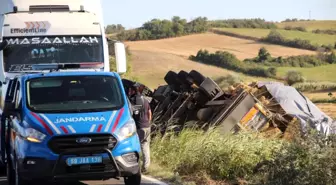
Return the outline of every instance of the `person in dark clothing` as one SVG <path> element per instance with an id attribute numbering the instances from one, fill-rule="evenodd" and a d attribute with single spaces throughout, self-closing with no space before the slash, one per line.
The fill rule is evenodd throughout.
<path id="1" fill-rule="evenodd" d="M 142 171 L 147 171 L 150 164 L 150 137 L 151 125 L 152 113 L 150 107 L 149 101 L 142 95 L 139 88 L 140 88 L 140 84 L 136 83 L 135 83 L 131 89 L 129 89 L 130 101 L 131 101 L 133 105 L 141 105 L 141 110 L 140 108 L 139 114 L 135 120 L 137 127 L 137 132 L 141 143 L 142 157 Z"/>

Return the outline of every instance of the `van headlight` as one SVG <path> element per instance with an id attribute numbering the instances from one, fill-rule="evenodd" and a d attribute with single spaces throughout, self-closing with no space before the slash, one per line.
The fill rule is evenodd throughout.
<path id="1" fill-rule="evenodd" d="M 136 125 L 134 119 L 130 119 L 130 120 L 126 122 L 126 124 L 121 127 L 116 134 L 120 141 L 121 141 L 130 137 L 136 134 L 137 128 L 136 130 Z"/>
<path id="2" fill-rule="evenodd" d="M 45 139 L 46 135 L 40 132 L 35 129 L 31 128 L 27 128 L 23 130 L 25 131 L 24 132 L 23 137 L 27 140 L 31 142 L 39 143 L 43 141 Z"/>

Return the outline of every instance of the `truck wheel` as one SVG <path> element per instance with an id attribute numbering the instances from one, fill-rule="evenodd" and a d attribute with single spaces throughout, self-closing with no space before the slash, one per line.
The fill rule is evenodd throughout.
<path id="1" fill-rule="evenodd" d="M 191 70 L 189 74 L 192 79 L 193 79 L 195 84 L 198 86 L 200 86 L 201 83 L 202 85 L 202 82 L 206 79 L 202 74 L 195 70 Z"/>
<path id="2" fill-rule="evenodd" d="M 124 181 L 125 185 L 140 185 L 141 183 L 141 171 L 139 170 L 140 171 L 136 174 L 131 176 L 125 177 L 124 176 Z"/>

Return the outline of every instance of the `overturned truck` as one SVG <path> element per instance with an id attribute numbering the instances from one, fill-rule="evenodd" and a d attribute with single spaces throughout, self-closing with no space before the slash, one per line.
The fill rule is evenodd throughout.
<path id="1" fill-rule="evenodd" d="M 214 126 L 218 128 L 222 133 L 235 133 L 241 130 L 251 130 L 268 133 L 272 135 L 286 136 L 290 136 L 299 132 L 304 133 L 309 125 L 327 135 L 335 132 L 335 123 L 332 119 L 322 112 L 311 102 L 294 88 L 279 83 L 267 82 L 269 83 L 255 82 L 248 85 L 243 83 L 235 84 L 225 91 L 212 79 L 204 76 L 197 71 L 193 70 L 189 72 L 182 70 L 177 73 L 170 70 L 165 76 L 164 79 L 167 84 L 158 87 L 153 92 L 143 84 L 143 94 L 150 98 L 153 115 L 153 129 L 162 133 L 172 129 L 178 131 L 186 127 L 197 127 L 205 130 Z M 125 79 L 124 84 L 126 90 L 133 82 Z"/>

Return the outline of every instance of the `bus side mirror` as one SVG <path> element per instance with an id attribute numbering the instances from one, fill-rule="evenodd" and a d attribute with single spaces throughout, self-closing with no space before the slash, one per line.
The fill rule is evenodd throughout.
<path id="1" fill-rule="evenodd" d="M 3 41 L 5 42 L 1 42 L 0 45 L 0 50 L 1 52 L 4 48 L 5 50 L 5 48 L 8 44 L 7 41 Z"/>
<path id="2" fill-rule="evenodd" d="M 126 52 L 125 46 L 124 44 L 120 42 L 116 42 L 114 45 L 115 51 L 116 63 L 117 73 L 121 74 L 122 73 L 126 73 L 127 69 Z"/>

